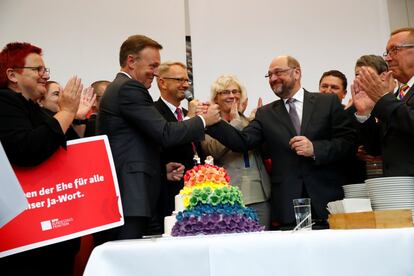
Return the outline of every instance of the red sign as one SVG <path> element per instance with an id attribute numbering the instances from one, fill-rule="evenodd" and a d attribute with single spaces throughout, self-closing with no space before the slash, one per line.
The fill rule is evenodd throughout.
<path id="1" fill-rule="evenodd" d="M 0 257 L 6 256 L 31 249 L 89 234 L 118 226 L 123 224 L 122 209 L 116 175 L 109 144 L 106 135 L 68 141 L 67 151 L 61 148 L 50 158 L 38 166 L 28 168 L 14 167 L 15 173 L 24 191 L 29 204 L 27 209 L 0 229 Z"/>

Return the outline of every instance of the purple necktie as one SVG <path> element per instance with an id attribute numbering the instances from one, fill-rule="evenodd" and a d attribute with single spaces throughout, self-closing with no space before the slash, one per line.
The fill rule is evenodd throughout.
<path id="1" fill-rule="evenodd" d="M 292 98 L 288 98 L 287 102 L 289 106 L 289 115 L 295 130 L 297 135 L 301 134 L 300 133 L 300 122 L 299 117 L 297 112 L 296 107 L 294 103 L 296 100 Z"/>

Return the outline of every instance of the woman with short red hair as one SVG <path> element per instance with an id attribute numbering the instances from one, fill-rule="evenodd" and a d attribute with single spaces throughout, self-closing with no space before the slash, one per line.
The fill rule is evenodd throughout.
<path id="1" fill-rule="evenodd" d="M 7 44 L 0 53 L 0 139 L 9 160 L 13 165 L 22 166 L 35 166 L 46 160 L 61 146 L 66 147 L 66 139 L 65 134 L 75 117 L 79 104 L 82 88 L 81 80 L 77 77 L 72 77 L 59 97 L 59 110 L 53 117 L 43 111 L 37 102 L 46 92 L 46 83 L 49 78 L 49 69 L 45 65 L 41 56 L 42 52 L 40 48 L 30 44 L 17 42 Z M 74 239 L 5 257 L 0 259 L 0 270 L 2 275 L 72 275 L 74 258 L 79 248 L 79 239 Z"/>

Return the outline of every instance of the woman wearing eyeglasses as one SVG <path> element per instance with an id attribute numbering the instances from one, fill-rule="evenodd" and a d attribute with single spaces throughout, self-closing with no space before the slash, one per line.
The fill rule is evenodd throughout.
<path id="1" fill-rule="evenodd" d="M 210 136 L 206 134 L 205 139 L 202 143 L 202 147 L 206 155 L 211 155 L 214 159 L 216 165 L 222 166 L 227 169 L 231 179 L 230 185 L 239 187 L 243 194 L 245 204 L 249 207 L 254 208 L 257 212 L 259 217 L 260 223 L 268 229 L 270 225 L 270 206 L 268 201 L 270 196 L 270 182 L 269 177 L 265 169 L 263 161 L 258 150 L 253 150 L 243 153 L 238 153 L 232 151 Z M 234 127 L 240 130 L 244 128 L 249 123 L 249 119 L 243 115 L 242 111 L 246 108 L 247 96 L 245 88 L 235 76 L 231 75 L 222 75 L 211 85 L 211 101 L 219 105 L 222 119 L 226 121 Z"/>
<path id="2" fill-rule="evenodd" d="M 96 99 L 96 95 L 94 95 L 94 91 L 92 87 L 88 87 L 82 94 L 79 106 L 76 114 L 75 119 L 72 124 L 66 132 L 66 136 L 68 140 L 77 139 L 85 136 L 86 127 L 87 123 L 87 116 L 91 109 Z M 46 81 L 46 92 L 37 102 L 49 115 L 54 116 L 60 110 L 59 103 L 59 96 L 62 90 L 62 88 L 58 82 L 54 81 Z"/>
<path id="3" fill-rule="evenodd" d="M 41 49 L 28 43 L 16 43 L 7 44 L 0 53 L 0 140 L 11 164 L 19 166 L 35 166 L 46 160 L 60 147 L 66 145 L 66 139 L 65 134 L 72 123 L 78 109 L 82 87 L 81 80 L 76 77 L 71 78 L 62 92 L 58 99 L 59 110 L 53 117 L 43 111 L 37 102 L 46 92 L 46 83 L 49 78 L 49 69 L 45 67 L 41 54 Z M 72 275 L 74 258 L 79 248 L 79 239 L 75 239 L 19 253 L 6 257 L 0 258 L 0 270 L 2 275 Z M 24 233 L 28 236 L 32 233 Z"/>

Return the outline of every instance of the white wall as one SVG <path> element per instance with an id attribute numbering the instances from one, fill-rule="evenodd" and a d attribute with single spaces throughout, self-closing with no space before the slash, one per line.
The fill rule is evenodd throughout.
<path id="1" fill-rule="evenodd" d="M 248 110 L 252 109 L 258 97 L 262 95 L 267 103 L 275 99 L 264 77 L 271 59 L 279 54 L 291 54 L 301 62 L 303 71 L 303 87 L 313 91 L 317 90 L 319 77 L 324 71 L 336 68 L 345 73 L 352 82 L 354 61 L 361 55 L 370 53 L 381 54 L 384 50 L 389 32 L 389 23 L 387 9 L 387 0 L 303 0 L 257 0 L 253 1 L 239 0 L 125 0 L 121 1 L 95 0 L 0 0 L 0 47 L 11 41 L 29 41 L 44 48 L 44 58 L 52 73 L 51 78 L 64 84 L 73 73 L 81 76 L 86 86 L 98 79 L 112 80 L 119 68 L 118 55 L 120 45 L 131 34 L 145 34 L 160 42 L 164 47 L 161 53 L 162 60 L 177 60 L 185 62 L 185 15 L 184 2 L 188 1 L 189 22 L 187 26 L 192 36 L 195 96 L 204 100 L 208 99 L 211 82 L 219 75 L 225 73 L 235 73 L 247 87 L 250 101 Z M 393 17 L 405 17 L 410 21 L 410 11 L 400 7 L 412 7 L 413 0 L 388 0 Z M 151 92 L 155 100 L 158 96 L 158 90 L 154 82 Z"/>
<path id="2" fill-rule="evenodd" d="M 407 27 L 414 27 L 414 0 L 387 0 L 390 20 L 390 28 L 392 31 L 398 28 Z"/>
<path id="3" fill-rule="evenodd" d="M 159 0 L 125 0 L 119 1 L 99 0 L 0 0 L 0 48 L 4 47 L 10 41 L 25 41 L 30 42 L 44 49 L 44 60 L 51 69 L 51 78 L 64 84 L 71 75 L 78 74 L 86 86 L 96 80 L 105 79 L 112 80 L 119 69 L 119 49 L 122 43 L 128 36 L 136 34 L 144 34 L 156 40 L 164 46 L 161 55 L 162 60 L 173 59 L 185 62 L 185 23 L 184 0 L 171 0 L 167 1 Z M 158 89 L 154 81 L 152 91 L 154 99 L 158 98 Z"/>
<path id="4" fill-rule="evenodd" d="M 194 90 L 197 97 L 208 100 L 210 84 L 221 74 L 234 73 L 246 85 L 249 97 L 249 109 L 253 108 L 259 96 L 264 97 L 264 102 L 268 103 L 276 99 L 264 76 L 273 57 L 287 53 L 297 58 L 302 66 L 302 86 L 311 91 L 318 91 L 318 81 L 323 72 L 332 69 L 337 69 L 345 73 L 349 81 L 353 80 L 353 70 L 356 59 L 363 54 L 381 54 L 384 50 L 389 33 L 387 6 L 385 0 L 323 0 L 301 1 L 267 0 L 246 1 L 236 0 L 189 0 L 189 10 L 192 41 L 194 80 L 195 84 Z"/>

